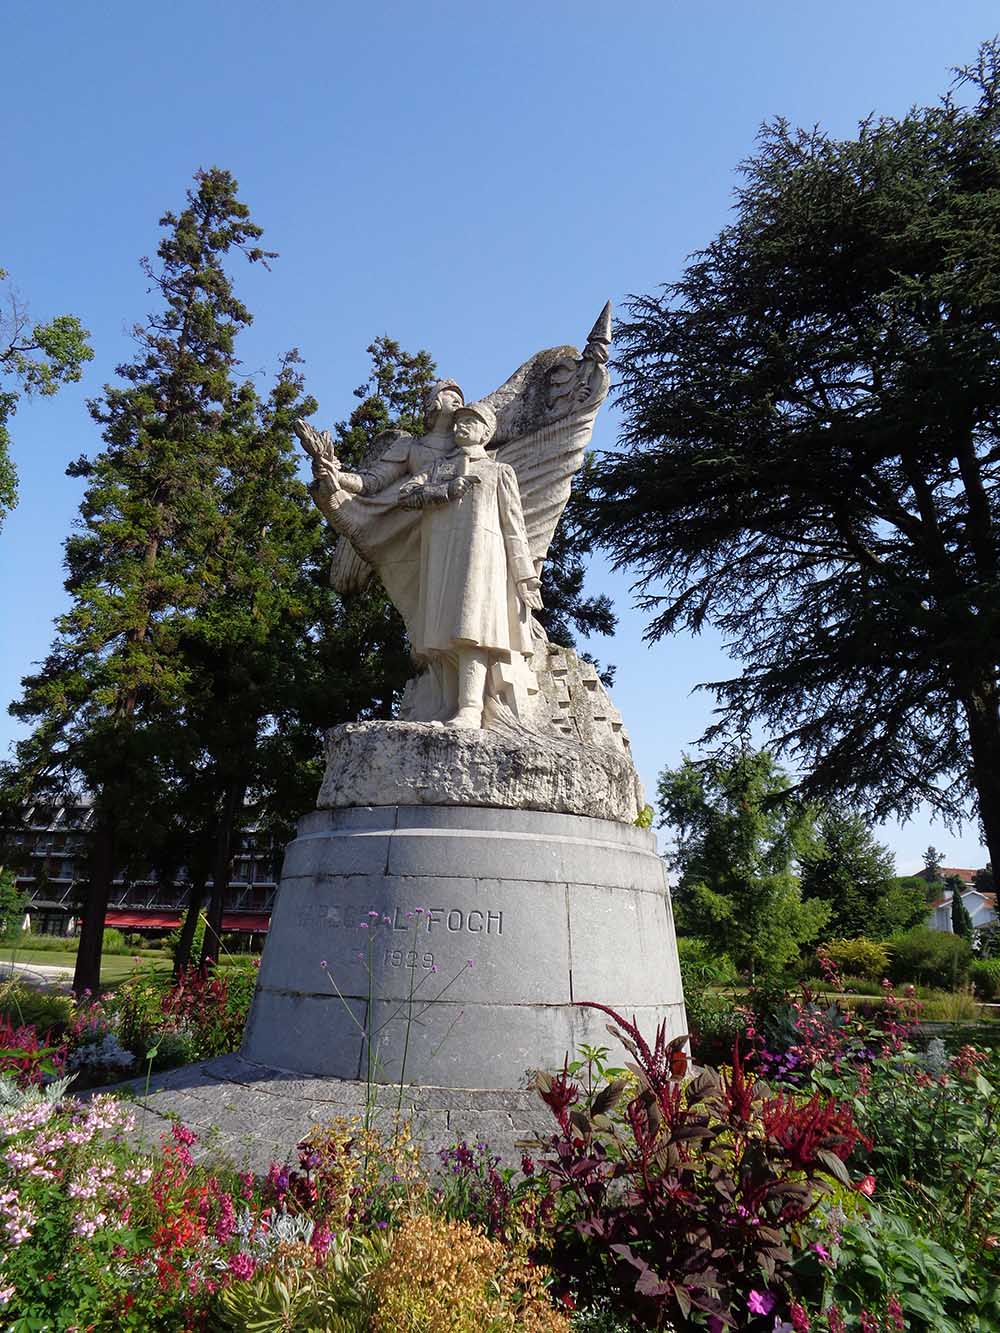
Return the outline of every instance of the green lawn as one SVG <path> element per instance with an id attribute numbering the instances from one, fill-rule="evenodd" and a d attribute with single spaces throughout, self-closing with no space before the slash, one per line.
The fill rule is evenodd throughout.
<path id="1" fill-rule="evenodd" d="M 142 952 L 137 955 L 102 955 L 101 974 L 103 984 L 119 982 L 128 976 L 136 967 L 135 957 L 140 958 L 140 967 L 161 970 L 170 970 L 171 960 L 167 954 Z M 13 961 L 27 966 L 58 967 L 72 970 L 75 966 L 76 950 L 32 950 L 26 947 L 2 945 L 0 949 L 0 963 Z"/>

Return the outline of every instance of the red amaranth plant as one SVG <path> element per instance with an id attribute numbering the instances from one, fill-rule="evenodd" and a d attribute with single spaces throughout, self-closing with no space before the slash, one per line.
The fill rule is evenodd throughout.
<path id="1" fill-rule="evenodd" d="M 539 1082 L 539 1092 L 557 1120 L 558 1132 L 539 1145 L 544 1151 L 536 1167 L 546 1173 L 557 1198 L 553 1264 L 586 1298 L 598 1273 L 615 1288 L 622 1305 L 653 1327 L 667 1320 L 687 1320 L 694 1309 L 722 1328 L 744 1325 L 748 1308 L 789 1312 L 794 1232 L 828 1189 L 830 1179 L 850 1180 L 844 1160 L 863 1141 L 847 1108 L 819 1097 L 799 1106 L 790 1098 L 772 1097 L 734 1050 L 732 1070 L 721 1076 L 707 1067 L 685 1082 L 676 1056 L 688 1038 L 668 1040 L 661 1026 L 651 1046 L 632 1023 L 604 1005 L 594 1005 L 615 1020 L 608 1028 L 630 1054 L 638 1088 L 620 1115 L 613 1113 L 625 1096 L 626 1083 L 613 1081 L 587 1104 L 566 1072 Z"/>

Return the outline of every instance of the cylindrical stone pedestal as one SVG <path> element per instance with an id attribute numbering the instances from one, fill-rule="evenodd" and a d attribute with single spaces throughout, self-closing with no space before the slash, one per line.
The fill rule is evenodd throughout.
<path id="1" fill-rule="evenodd" d="M 570 815 L 497 808 L 411 805 L 320 810 L 304 817 L 288 850 L 242 1051 L 244 1058 L 276 1069 L 343 1078 L 464 1088 L 514 1088 L 523 1084 L 526 1070 L 557 1068 L 585 1042 L 611 1047 L 616 1059 L 623 1053 L 606 1031 L 607 1016 L 577 1003 L 597 1000 L 632 1018 L 650 1039 L 661 1020 L 675 1036 L 686 1030 L 669 895 L 652 833 L 626 824 Z"/>

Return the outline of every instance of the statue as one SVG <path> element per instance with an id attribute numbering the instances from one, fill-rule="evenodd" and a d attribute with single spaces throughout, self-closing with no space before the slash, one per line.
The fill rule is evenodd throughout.
<path id="1" fill-rule="evenodd" d="M 397 430 L 381 434 L 357 473 L 342 470 L 330 436 L 299 420 L 295 428 L 313 463 L 313 499 L 340 536 L 330 578 L 339 592 L 358 591 L 374 569 L 404 620 L 415 662 L 423 671 L 407 692 L 400 718 L 472 730 L 512 721 L 530 729 L 540 690 L 530 661 L 546 635 L 530 611 L 542 609 L 538 578 L 607 390 L 611 311 L 609 302 L 595 324 L 582 354 L 567 346 L 537 353 L 485 399 L 468 405 L 456 381 L 443 379 L 430 390 L 425 401 L 425 434 L 419 439 Z"/>

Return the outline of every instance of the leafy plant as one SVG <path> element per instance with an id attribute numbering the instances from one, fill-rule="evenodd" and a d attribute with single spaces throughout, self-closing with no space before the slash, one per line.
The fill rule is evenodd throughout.
<path id="1" fill-rule="evenodd" d="M 831 939 L 821 946 L 840 972 L 879 981 L 888 975 L 891 950 L 887 944 L 862 937 L 851 939 Z"/>
<path id="2" fill-rule="evenodd" d="M 631 1054 L 639 1091 L 618 1111 L 627 1091 L 621 1079 L 608 1083 L 588 1105 L 568 1070 L 554 1077 L 538 1076 L 538 1091 L 557 1121 L 558 1131 L 544 1144 L 539 1165 L 547 1174 L 557 1205 L 552 1264 L 587 1302 L 610 1291 L 618 1305 L 653 1327 L 664 1319 L 687 1321 L 694 1311 L 725 1326 L 744 1313 L 754 1296 L 771 1311 L 791 1279 L 792 1237 L 833 1183 L 850 1184 L 846 1161 L 863 1140 L 848 1108 L 818 1094 L 807 1102 L 772 1094 L 744 1068 L 737 1045 L 729 1072 L 706 1069 L 685 1083 L 684 1037 L 668 1041 L 661 1026 L 651 1047 L 633 1024 L 605 1006 L 595 1005 L 614 1020 L 609 1029 Z"/>
<path id="3" fill-rule="evenodd" d="M 232 1283 L 220 1293 L 218 1307 L 220 1325 L 237 1333 L 277 1333 L 292 1329 L 322 1329 L 332 1333 L 368 1333 L 375 1308 L 370 1279 L 375 1268 L 384 1262 L 388 1246 L 381 1238 L 344 1233 L 333 1238 L 325 1260 L 321 1262 L 306 1243 L 281 1245 L 272 1264 L 246 1281 Z"/>
<path id="4" fill-rule="evenodd" d="M 925 927 L 919 927 L 893 938 L 890 977 L 897 982 L 912 982 L 952 989 L 965 982 L 972 959 L 971 946 L 968 941 L 950 934 Z"/>
<path id="5" fill-rule="evenodd" d="M 969 972 L 970 980 L 978 996 L 985 1001 L 993 1001 L 1000 992 L 1000 958 L 977 958 L 972 962 Z"/>

